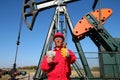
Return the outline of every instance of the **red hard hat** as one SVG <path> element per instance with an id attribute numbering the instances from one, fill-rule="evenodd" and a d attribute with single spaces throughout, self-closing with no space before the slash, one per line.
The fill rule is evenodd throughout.
<path id="1" fill-rule="evenodd" d="M 61 37 L 64 41 L 64 35 L 62 33 L 58 32 L 55 34 L 54 33 L 53 40 L 57 37 Z"/>

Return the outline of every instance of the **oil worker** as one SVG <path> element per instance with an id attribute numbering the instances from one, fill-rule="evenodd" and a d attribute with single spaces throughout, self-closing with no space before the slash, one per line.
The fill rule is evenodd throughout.
<path id="1" fill-rule="evenodd" d="M 70 64 L 72 64 L 76 61 L 76 57 L 74 53 L 70 50 L 68 49 L 64 46 L 63 47 L 65 38 L 63 34 L 59 32 L 58 32 L 53 36 L 53 40 L 55 45 L 54 50 L 49 51 L 47 52 L 45 57 L 43 59 L 40 65 L 40 69 L 45 72 L 47 73 L 47 77 L 48 79 L 46 80 L 70 80 L 71 71 Z"/>

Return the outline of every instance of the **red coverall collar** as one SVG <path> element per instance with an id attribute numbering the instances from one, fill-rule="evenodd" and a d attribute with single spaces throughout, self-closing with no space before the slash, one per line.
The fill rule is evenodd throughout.
<path id="1" fill-rule="evenodd" d="M 54 47 L 54 51 L 57 51 L 56 47 Z M 60 51 L 62 47 L 63 49 L 63 46 L 62 45 L 59 49 Z"/>

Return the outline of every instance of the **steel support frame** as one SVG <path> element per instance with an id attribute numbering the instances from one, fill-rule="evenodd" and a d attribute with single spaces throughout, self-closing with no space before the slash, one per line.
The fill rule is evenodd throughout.
<path id="1" fill-rule="evenodd" d="M 79 44 L 79 39 L 78 41 L 75 37 L 74 39 L 73 32 L 73 27 L 72 22 L 66 8 L 66 6 L 61 6 L 63 10 L 64 11 L 60 13 L 65 13 L 62 15 L 64 15 L 67 21 L 68 26 L 70 31 L 73 38 L 73 42 L 74 42 L 78 52 L 80 58 L 84 69 L 85 71 L 85 75 L 88 77 L 92 77 L 92 73 L 91 72 L 87 61 L 83 51 L 80 42 Z M 55 29 L 56 29 L 55 25 L 58 17 L 57 16 L 58 12 L 57 8 L 56 8 L 52 21 L 47 35 L 46 38 L 43 49 L 42 50 L 42 51 L 38 65 L 37 71 L 36 72 L 33 78 L 35 80 L 42 80 L 42 73 L 44 73 L 40 70 L 39 66 L 42 60 L 46 53 L 47 50 L 48 52 L 48 48 L 52 45 L 48 45 L 50 44 L 50 41 L 52 41 L 52 37 L 55 33 Z"/>

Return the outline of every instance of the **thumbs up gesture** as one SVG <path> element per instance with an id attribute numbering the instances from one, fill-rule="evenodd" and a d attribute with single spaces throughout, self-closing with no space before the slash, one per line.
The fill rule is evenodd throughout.
<path id="1" fill-rule="evenodd" d="M 61 51 L 61 55 L 64 57 L 68 57 L 69 54 L 67 48 L 62 48 Z"/>

